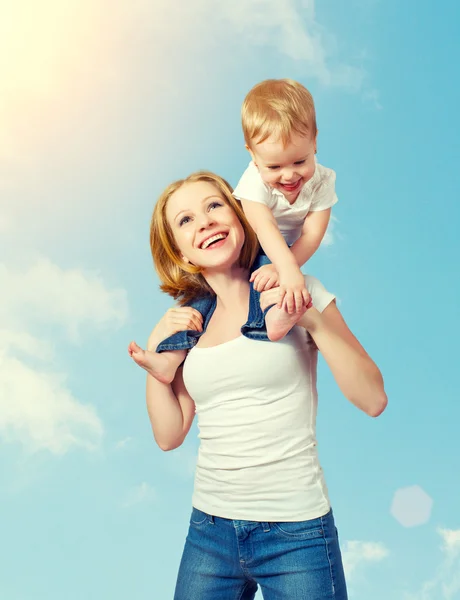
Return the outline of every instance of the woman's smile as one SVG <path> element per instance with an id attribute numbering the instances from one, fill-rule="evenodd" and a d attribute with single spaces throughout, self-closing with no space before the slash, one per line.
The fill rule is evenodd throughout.
<path id="1" fill-rule="evenodd" d="M 215 234 L 212 234 L 205 239 L 199 246 L 202 250 L 209 249 L 217 248 L 222 246 L 225 242 L 228 236 L 228 232 L 220 232 Z"/>
<path id="2" fill-rule="evenodd" d="M 208 182 L 201 181 L 187 184 L 178 189 L 170 198 L 166 210 L 168 220 L 177 246 L 185 260 L 192 264 L 203 268 L 226 269 L 233 266 L 238 260 L 244 240 L 244 233 L 240 222 L 235 212 L 219 193 L 215 186 Z"/>

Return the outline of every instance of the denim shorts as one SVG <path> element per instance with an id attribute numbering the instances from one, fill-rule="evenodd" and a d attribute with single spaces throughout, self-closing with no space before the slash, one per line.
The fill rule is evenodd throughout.
<path id="1" fill-rule="evenodd" d="M 215 296 L 208 295 L 204 297 L 194 300 L 186 304 L 200 312 L 203 317 L 203 328 L 201 332 L 193 331 L 181 331 L 176 333 L 162 341 L 156 349 L 156 352 L 160 352 L 176 350 L 187 350 L 193 347 L 197 342 L 199 338 L 205 331 L 216 306 L 217 301 Z M 263 312 L 260 306 L 260 293 L 255 290 L 252 283 L 250 283 L 250 298 L 248 319 L 241 329 L 243 335 L 251 339 L 262 341 L 269 341 L 266 330 L 265 323 L 265 315 L 270 306 Z M 260 251 L 252 267 L 252 272 L 265 264 L 270 264 L 268 257 Z"/>
<path id="2" fill-rule="evenodd" d="M 341 554 L 332 509 L 323 517 L 297 522 L 259 522 L 227 519 L 213 516 L 193 508 L 188 532 L 177 578 L 174 600 L 252 600 L 259 586 L 265 600 L 348 600 Z"/>

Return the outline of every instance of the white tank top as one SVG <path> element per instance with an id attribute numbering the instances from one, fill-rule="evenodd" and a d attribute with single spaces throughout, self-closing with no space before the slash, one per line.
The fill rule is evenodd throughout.
<path id="1" fill-rule="evenodd" d="M 316 384 L 317 350 L 308 340 L 308 336 L 304 329 L 297 327 L 280 342 L 255 341 L 242 336 L 228 342 L 209 348 L 193 347 L 187 356 L 183 371 L 184 383 L 196 406 L 200 442 L 192 503 L 194 507 L 210 514 L 226 518 L 259 521 L 296 521 L 316 518 L 327 513 L 330 507 L 327 489 L 317 455 L 316 428 L 317 396 Z M 305 276 L 315 307 L 322 311 L 334 297 L 314 278 Z"/>

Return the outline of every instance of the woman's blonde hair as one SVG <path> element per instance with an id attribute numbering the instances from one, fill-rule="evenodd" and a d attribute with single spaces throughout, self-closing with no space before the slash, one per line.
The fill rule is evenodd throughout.
<path id="1" fill-rule="evenodd" d="M 233 197 L 231 187 L 227 181 L 212 172 L 204 171 L 198 171 L 181 180 L 172 183 L 163 192 L 155 205 L 151 221 L 150 232 L 150 246 L 155 267 L 161 282 L 160 289 L 179 301 L 182 305 L 201 296 L 214 293 L 202 275 L 202 268 L 191 264 L 184 261 L 179 250 L 176 245 L 172 231 L 166 217 L 166 210 L 167 204 L 172 195 L 184 185 L 189 183 L 204 182 L 211 183 L 229 206 L 234 210 L 243 228 L 245 239 L 240 253 L 239 266 L 245 269 L 249 269 L 254 261 L 259 248 L 257 237 L 246 218 L 239 201 Z"/>
<path id="2" fill-rule="evenodd" d="M 246 145 L 251 148 L 256 144 L 261 143 L 272 135 L 277 136 L 286 146 L 294 132 L 301 135 L 311 135 L 316 138 L 317 129 L 315 108 L 313 98 L 309 91 L 302 84 L 290 79 L 269 79 L 255 85 L 248 93 L 243 103 L 241 111 L 242 127 Z"/>

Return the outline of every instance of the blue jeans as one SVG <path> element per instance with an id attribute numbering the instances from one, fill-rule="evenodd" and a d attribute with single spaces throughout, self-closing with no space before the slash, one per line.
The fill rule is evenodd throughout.
<path id="1" fill-rule="evenodd" d="M 348 600 L 347 592 L 337 531 L 331 509 L 325 516 L 301 522 L 258 522 L 227 519 L 213 516 L 193 508 L 187 537 L 178 574 L 174 600 L 253 600 L 259 585 L 265 600 Z"/>
<path id="2" fill-rule="evenodd" d="M 217 300 L 215 296 L 208 295 L 185 304 L 200 312 L 203 317 L 203 328 L 201 332 L 191 330 L 178 332 L 167 338 L 160 343 L 156 349 L 156 352 L 161 352 L 175 350 L 187 350 L 193 347 L 197 342 L 200 336 L 205 332 L 210 319 L 215 309 Z M 262 341 L 268 341 L 265 324 L 265 315 L 270 306 L 263 312 L 260 306 L 260 293 L 254 290 L 253 284 L 250 282 L 250 296 L 248 320 L 241 329 L 242 334 L 251 339 Z M 263 253 L 259 253 L 252 267 L 252 272 L 261 266 L 270 262 L 267 256 Z"/>

